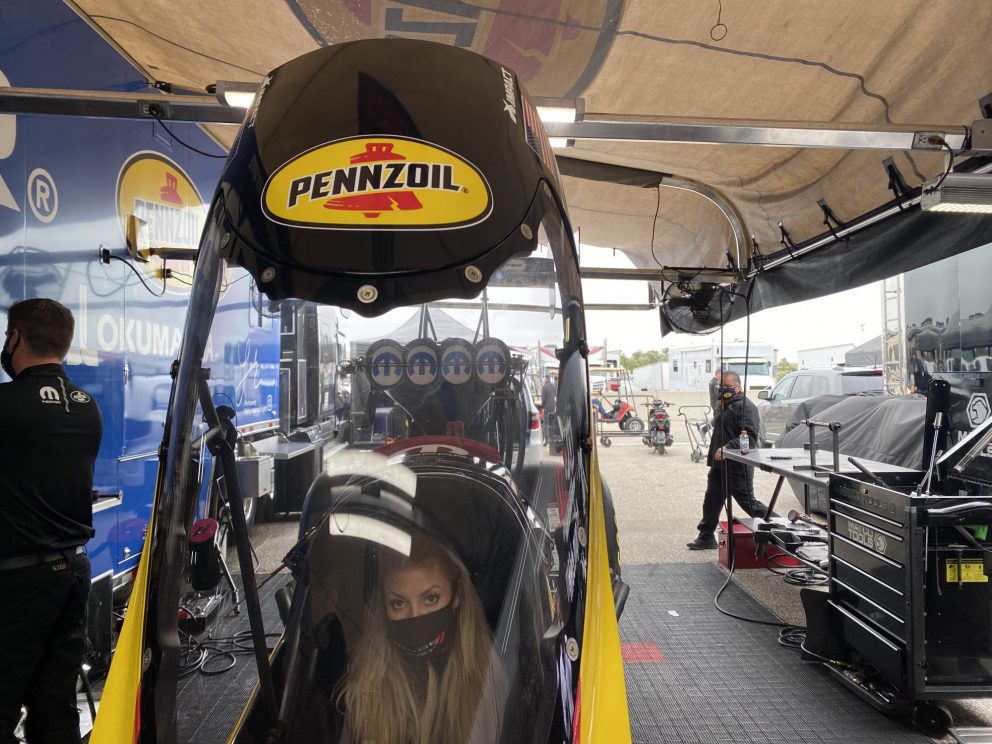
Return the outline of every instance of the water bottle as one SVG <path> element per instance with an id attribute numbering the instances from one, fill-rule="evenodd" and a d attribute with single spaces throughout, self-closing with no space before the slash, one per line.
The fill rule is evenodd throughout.
<path id="1" fill-rule="evenodd" d="M 746 430 L 742 430 L 740 434 L 739 441 L 739 447 L 741 454 L 745 455 L 749 453 L 750 446 L 749 442 L 749 438 Z"/>

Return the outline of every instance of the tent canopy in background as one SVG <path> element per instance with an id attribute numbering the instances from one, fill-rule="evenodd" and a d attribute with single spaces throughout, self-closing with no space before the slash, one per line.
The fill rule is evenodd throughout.
<path id="1" fill-rule="evenodd" d="M 836 0 L 829 2 L 711 0 L 343 0 L 73 0 L 80 13 L 132 58 L 149 77 L 200 92 L 217 80 L 258 81 L 284 61 L 323 45 L 364 38 L 401 37 L 425 39 L 470 48 L 514 69 L 532 96 L 583 98 L 587 120 L 648 117 L 907 125 L 924 131 L 935 125 L 966 125 L 983 116 L 978 102 L 992 91 L 992 55 L 987 53 L 992 20 L 992 4 L 984 0 L 940 0 L 894 3 L 889 0 Z M 737 246 L 727 218 L 710 200 L 693 192 L 658 184 L 664 175 L 701 183 L 727 199 L 762 255 L 783 250 L 783 235 L 798 245 L 826 233 L 824 205 L 844 224 L 893 200 L 888 159 L 911 189 L 945 170 L 943 152 L 821 149 L 582 140 L 556 153 L 570 162 L 563 178 L 570 214 L 585 243 L 622 250 L 637 267 L 727 267 L 727 254 L 750 257 L 753 245 Z M 850 239 L 758 275 L 749 291 L 751 311 L 851 288 L 992 241 L 992 219 L 921 213 L 916 206 Z M 217 141 L 230 146 L 236 127 L 210 126 Z M 630 180 L 625 167 L 649 176 Z"/>

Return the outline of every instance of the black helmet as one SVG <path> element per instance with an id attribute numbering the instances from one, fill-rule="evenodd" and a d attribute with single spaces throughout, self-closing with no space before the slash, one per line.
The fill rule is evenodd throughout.
<path id="1" fill-rule="evenodd" d="M 417 40 L 362 40 L 320 49 L 279 66 L 262 83 L 227 162 L 210 215 L 218 223 L 222 255 L 247 268 L 270 299 L 293 297 L 348 307 L 364 315 L 378 315 L 394 306 L 444 297 L 474 297 L 508 257 L 533 251 L 542 216 L 551 209 L 563 212 L 556 163 L 536 111 L 521 90 L 515 74 L 498 63 L 454 47 Z"/>

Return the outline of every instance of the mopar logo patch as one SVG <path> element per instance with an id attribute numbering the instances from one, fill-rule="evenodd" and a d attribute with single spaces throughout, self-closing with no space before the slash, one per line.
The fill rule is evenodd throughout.
<path id="1" fill-rule="evenodd" d="M 442 347 L 441 374 L 444 380 L 451 384 L 464 384 L 471 379 L 474 364 L 472 347 L 466 341 L 449 341 Z"/>
<path id="2" fill-rule="evenodd" d="M 388 388 L 402 381 L 405 365 L 405 350 L 393 342 L 385 341 L 379 341 L 370 346 L 366 360 L 368 376 L 373 384 L 381 388 Z"/>
<path id="3" fill-rule="evenodd" d="M 57 404 L 61 402 L 60 396 L 58 392 L 55 388 L 48 386 L 44 386 L 39 389 L 39 393 L 42 403 L 55 403 Z"/>
<path id="4" fill-rule="evenodd" d="M 385 136 L 349 138 L 321 145 L 294 158 L 273 172 L 262 193 L 262 209 L 270 220 L 291 226 L 332 229 L 447 229 L 468 226 L 484 220 L 492 211 L 492 198 L 489 186 L 479 169 L 451 152 L 421 140 Z"/>

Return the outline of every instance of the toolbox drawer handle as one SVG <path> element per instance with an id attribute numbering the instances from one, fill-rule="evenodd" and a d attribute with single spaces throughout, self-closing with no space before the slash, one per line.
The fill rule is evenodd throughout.
<path id="1" fill-rule="evenodd" d="M 924 508 L 920 510 L 922 520 L 931 525 L 948 525 L 959 524 L 979 512 L 985 512 L 992 517 L 992 504 L 982 501 L 971 501 L 944 507 Z"/>

